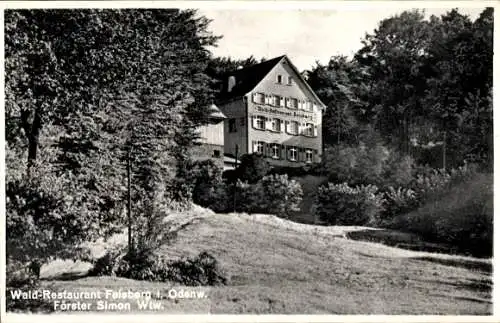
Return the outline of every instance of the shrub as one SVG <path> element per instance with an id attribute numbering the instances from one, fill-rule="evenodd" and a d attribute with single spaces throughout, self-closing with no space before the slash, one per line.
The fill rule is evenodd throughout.
<path id="1" fill-rule="evenodd" d="M 125 254 L 118 251 L 110 251 L 96 262 L 90 274 L 95 276 L 108 275 L 140 280 L 165 282 L 167 281 L 176 282 L 191 286 L 201 286 L 226 284 L 227 280 L 224 273 L 220 268 L 216 258 L 205 251 L 201 253 L 196 257 L 192 259 L 187 258 L 173 261 L 169 261 L 151 252 Z"/>
<path id="2" fill-rule="evenodd" d="M 448 173 L 441 169 L 439 170 L 432 169 L 426 174 L 417 174 L 415 178 L 411 184 L 411 188 L 421 196 L 427 195 L 427 196 L 435 194 L 445 189 L 450 182 L 451 177 Z"/>
<path id="3" fill-rule="evenodd" d="M 376 185 L 381 188 L 392 186 L 396 187 L 409 185 L 413 178 L 413 171 L 414 163 L 413 159 L 407 156 L 402 156 L 394 150 L 390 149 L 379 143 L 369 146 L 362 142 L 357 146 L 347 146 L 343 145 L 326 149 L 324 154 L 323 163 L 323 171 L 328 175 L 331 182 L 341 183 L 345 182 L 349 185 Z"/>
<path id="4" fill-rule="evenodd" d="M 297 210 L 302 200 L 302 189 L 300 183 L 294 180 L 289 179 L 287 175 L 279 175 L 275 174 L 264 177 L 256 183 L 252 184 L 238 180 L 233 187 L 233 194 L 229 194 L 229 209 L 232 209 L 232 198 L 234 198 L 235 207 L 235 211 L 239 212 L 256 213 L 260 212 L 288 216 L 289 212 Z"/>
<path id="5" fill-rule="evenodd" d="M 260 195 L 262 196 L 261 205 L 265 208 L 267 212 L 279 215 L 285 215 L 287 218 L 291 211 L 297 211 L 302 200 L 303 192 L 300 183 L 294 180 L 290 180 L 287 175 L 270 175 L 262 178 L 257 184 L 257 190 L 261 191 Z"/>
<path id="6" fill-rule="evenodd" d="M 203 192 L 200 199 L 197 203 L 202 206 L 210 209 L 216 212 L 226 212 L 229 208 L 232 196 L 226 183 L 222 182 L 216 182 L 216 183 L 199 186 L 199 190 Z"/>
<path id="7" fill-rule="evenodd" d="M 380 213 L 383 209 L 383 194 L 378 193 L 378 188 L 373 185 L 350 187 L 347 183 L 339 184 L 328 183 L 328 185 L 319 188 L 315 207 L 317 214 L 321 220 L 329 224 L 338 225 L 367 225 L 376 224 Z"/>
<path id="8" fill-rule="evenodd" d="M 193 259 L 186 259 L 180 260 L 170 263 L 169 274 L 169 280 L 184 284 L 190 286 L 205 286 L 224 285 L 228 282 L 223 273 L 220 269 L 217 260 L 211 255 L 205 251 Z"/>
<path id="9" fill-rule="evenodd" d="M 216 212 L 223 212 L 227 210 L 228 206 L 228 192 L 225 184 L 223 181 L 223 169 L 219 163 L 211 159 L 196 161 L 189 163 L 188 169 L 187 181 L 190 182 L 193 202 L 201 206 L 209 208 Z"/>
<path id="10" fill-rule="evenodd" d="M 125 254 L 123 250 L 114 249 L 106 252 L 106 254 L 99 258 L 95 261 L 92 268 L 89 272 L 89 275 L 94 276 L 115 276 L 118 271 L 119 267 L 119 261 L 123 258 Z"/>
<path id="11" fill-rule="evenodd" d="M 233 188 L 234 199 L 235 207 L 235 212 L 258 212 L 263 209 L 262 205 L 262 190 L 260 190 L 258 185 L 254 184 L 250 184 L 242 181 L 238 179 Z M 233 200 L 228 203 L 232 204 Z"/>
<path id="12" fill-rule="evenodd" d="M 262 155 L 254 154 L 248 154 L 241 157 L 241 162 L 240 166 L 236 169 L 237 176 L 241 181 L 250 183 L 252 184 L 257 182 L 263 177 L 268 174 L 271 168 L 268 161 Z"/>
<path id="13" fill-rule="evenodd" d="M 381 212 L 380 223 L 382 225 L 393 219 L 394 217 L 408 212 L 418 207 L 419 202 L 416 193 L 412 189 L 399 187 L 398 189 L 392 188 L 394 187 L 390 187 L 384 194 L 384 210 Z"/>
<path id="14" fill-rule="evenodd" d="M 452 187 L 438 197 L 426 202 L 414 212 L 396 217 L 390 226 L 394 228 L 416 233 L 430 241 L 447 243 L 456 246 L 458 250 L 477 256 L 492 256 L 493 222 L 493 201 L 492 174 L 477 174 L 475 177 Z"/>
<path id="15" fill-rule="evenodd" d="M 403 156 L 398 153 L 392 152 L 389 159 L 385 165 L 384 174 L 382 179 L 380 185 L 384 187 L 405 187 L 410 184 L 414 177 L 414 172 L 415 162 L 411 157 L 407 156 Z"/>
<path id="16" fill-rule="evenodd" d="M 469 181 L 478 176 L 477 167 L 475 164 L 465 165 L 451 170 L 448 172 L 442 169 L 433 169 L 429 167 L 418 167 L 415 171 L 415 178 L 408 186 L 417 193 L 420 204 L 430 201 L 439 199 L 444 195 L 445 195 L 455 186 L 465 182 Z"/>

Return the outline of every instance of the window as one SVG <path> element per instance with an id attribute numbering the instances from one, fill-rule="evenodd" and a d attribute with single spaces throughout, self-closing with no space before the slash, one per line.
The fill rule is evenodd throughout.
<path id="1" fill-rule="evenodd" d="M 220 150 L 214 150 L 213 153 L 213 157 L 219 158 L 220 156 Z"/>
<path id="2" fill-rule="evenodd" d="M 310 123 L 307 123 L 305 128 L 304 131 L 304 135 L 309 136 L 314 136 L 314 125 Z"/>
<path id="3" fill-rule="evenodd" d="M 298 122 L 293 121 L 289 121 L 291 122 L 288 122 L 287 132 L 290 134 L 297 135 L 299 132 L 299 126 Z"/>
<path id="4" fill-rule="evenodd" d="M 307 101 L 306 106 L 306 110 L 311 111 L 313 111 L 313 103 L 309 101 Z"/>
<path id="5" fill-rule="evenodd" d="M 312 150 L 307 150 L 306 149 L 305 154 L 306 163 L 312 163 L 313 159 L 313 154 Z"/>
<path id="6" fill-rule="evenodd" d="M 275 159 L 279 159 L 281 154 L 281 145 L 277 144 L 273 144 L 271 147 L 271 157 Z"/>
<path id="7" fill-rule="evenodd" d="M 236 123 L 236 119 L 229 119 L 229 132 L 237 132 Z"/>
<path id="8" fill-rule="evenodd" d="M 273 131 L 280 132 L 281 130 L 281 121 L 282 120 L 274 118 L 276 119 L 272 119 L 271 124 L 271 128 Z"/>
<path id="9" fill-rule="evenodd" d="M 290 85 L 292 85 L 292 77 L 290 76 L 288 76 L 288 80 L 287 84 Z"/>
<path id="10" fill-rule="evenodd" d="M 298 151 L 296 147 L 289 147 L 288 150 L 288 159 L 291 161 L 297 161 L 298 155 Z"/>
<path id="11" fill-rule="evenodd" d="M 282 75 L 277 75 L 277 82 L 278 84 L 282 84 L 282 77 L 283 79 Z"/>
<path id="12" fill-rule="evenodd" d="M 261 116 L 258 116 L 254 117 L 254 122 L 253 126 L 258 129 L 265 130 L 265 117 Z"/>
<path id="13" fill-rule="evenodd" d="M 273 102 L 272 102 L 274 106 L 280 106 L 280 104 L 282 97 L 277 95 L 274 95 L 273 98 Z"/>
<path id="14" fill-rule="evenodd" d="M 240 126 L 245 126 L 245 119 L 247 118 L 244 117 L 240 119 Z"/>
<path id="15" fill-rule="evenodd" d="M 266 96 L 262 93 L 254 93 L 254 102 L 257 103 L 261 104 L 265 104 Z"/>
<path id="16" fill-rule="evenodd" d="M 293 98 L 291 100 L 291 108 L 296 109 L 298 108 L 298 100 Z"/>
<path id="17" fill-rule="evenodd" d="M 258 141 L 254 147 L 254 152 L 258 153 L 259 154 L 263 154 L 264 152 L 265 143 L 261 141 Z"/>

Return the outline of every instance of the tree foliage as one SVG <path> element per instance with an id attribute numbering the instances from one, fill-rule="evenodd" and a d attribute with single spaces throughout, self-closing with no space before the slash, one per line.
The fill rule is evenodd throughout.
<path id="1" fill-rule="evenodd" d="M 362 42 L 362 47 L 351 60 L 344 57 L 333 57 L 327 66 L 317 65 L 309 74 L 309 82 L 327 106 L 324 118 L 324 141 L 327 146 L 342 143 L 354 144 L 357 140 L 355 133 L 362 133 L 367 124 L 381 134 L 385 142 L 407 155 L 426 156 L 425 149 L 437 143 L 445 154 L 431 154 L 435 160 L 421 158 L 420 162 L 441 165 L 445 162 L 450 168 L 462 164 L 464 160 L 476 162 L 488 167 L 492 166 L 493 147 L 492 126 L 492 104 L 493 8 L 486 8 L 475 21 L 453 9 L 440 17 L 432 16 L 427 20 L 422 10 L 407 11 L 381 21 L 373 33 L 367 34 Z"/>
<path id="2" fill-rule="evenodd" d="M 7 10 L 5 16 L 6 123 L 7 154 L 7 194 L 9 198 L 7 220 L 8 242 L 14 245 L 19 241 L 45 246 L 32 249 L 49 256 L 122 225 L 126 185 L 126 158 L 132 160 L 133 208 L 139 218 L 152 216 L 173 197 L 178 161 L 188 158 L 187 151 L 196 136 L 195 127 L 206 120 L 208 103 L 213 94 L 209 87 L 211 79 L 205 72 L 210 56 L 207 46 L 214 45 L 217 39 L 207 31 L 209 21 L 192 10 Z M 30 230 L 22 231 L 27 224 Z"/>

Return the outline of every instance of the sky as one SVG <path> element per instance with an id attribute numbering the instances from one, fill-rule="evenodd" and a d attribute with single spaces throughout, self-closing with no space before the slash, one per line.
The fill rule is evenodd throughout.
<path id="1" fill-rule="evenodd" d="M 212 20 L 209 28 L 214 34 L 223 36 L 216 48 L 210 48 L 216 56 L 230 56 L 234 58 L 246 58 L 252 55 L 258 59 L 263 57 L 270 58 L 286 54 L 300 71 L 311 68 L 318 61 L 326 64 L 332 55 L 341 55 L 352 56 L 361 46 L 361 40 L 366 33 L 372 33 L 377 27 L 379 21 L 402 12 L 404 8 L 379 8 L 333 10 L 333 8 L 319 9 L 252 10 L 236 9 L 218 9 L 214 10 L 200 9 L 199 13 Z M 458 8 L 461 13 L 468 15 L 474 21 L 485 8 Z M 430 8 L 425 10 L 426 16 L 446 14 L 452 8 Z"/>

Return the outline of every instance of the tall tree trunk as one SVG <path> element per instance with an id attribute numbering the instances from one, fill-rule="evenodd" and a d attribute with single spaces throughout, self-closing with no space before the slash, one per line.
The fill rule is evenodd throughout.
<path id="1" fill-rule="evenodd" d="M 39 141 L 39 136 L 42 124 L 41 115 L 40 111 L 37 108 L 34 112 L 33 120 L 31 123 L 29 122 L 30 112 L 29 110 L 25 110 L 21 111 L 21 120 L 22 126 L 25 132 L 28 142 L 28 158 L 27 160 L 28 164 L 27 171 L 27 175 L 30 176 L 30 172 L 33 165 L 37 158 L 38 145 Z"/>

